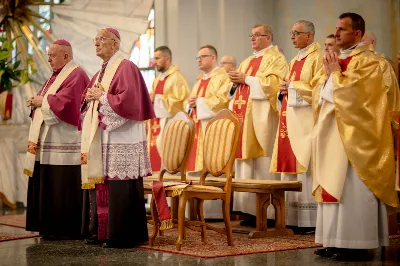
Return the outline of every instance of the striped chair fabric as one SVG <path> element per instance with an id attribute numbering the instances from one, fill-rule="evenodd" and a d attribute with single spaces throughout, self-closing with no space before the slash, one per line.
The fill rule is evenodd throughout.
<path id="1" fill-rule="evenodd" d="M 235 136 L 235 125 L 231 120 L 227 119 L 219 119 L 208 127 L 205 135 L 204 148 L 204 157 L 206 169 L 212 173 L 217 173 L 224 169 L 229 160 L 233 143 Z"/>
<path id="2" fill-rule="evenodd" d="M 178 120 L 171 123 L 167 128 L 164 134 L 162 156 L 162 161 L 167 171 L 173 171 L 177 169 L 181 164 L 184 158 L 185 153 L 187 146 L 189 140 L 190 128 L 187 122 L 182 120 Z"/>

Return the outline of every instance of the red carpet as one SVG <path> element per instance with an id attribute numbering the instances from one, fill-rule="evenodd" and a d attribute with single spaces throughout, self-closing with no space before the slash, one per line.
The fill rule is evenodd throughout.
<path id="1" fill-rule="evenodd" d="M 166 231 L 163 237 L 158 236 L 155 241 L 155 245 L 151 247 L 147 245 L 140 246 L 141 248 L 177 254 L 193 256 L 203 258 L 212 258 L 228 256 L 245 255 L 250 254 L 282 251 L 320 247 L 320 245 L 314 243 L 313 236 L 294 236 L 256 239 L 248 239 L 246 234 L 234 234 L 233 236 L 234 246 L 228 246 L 226 240 L 226 236 L 212 231 L 207 231 L 207 244 L 202 244 L 200 233 L 187 229 L 187 236 L 182 245 L 181 251 L 177 251 L 175 246 L 177 237 L 177 229 L 171 229 Z M 153 230 L 149 225 L 149 231 Z"/>
<path id="2" fill-rule="evenodd" d="M 0 224 L 2 225 L 6 225 L 14 227 L 21 228 L 25 229 L 26 223 L 26 216 L 24 215 L 8 215 L 6 216 L 0 216 Z"/>
<path id="3" fill-rule="evenodd" d="M 0 242 L 13 240 L 22 239 L 28 238 L 39 237 L 38 233 L 28 233 L 22 234 L 8 233 L 0 232 Z"/>

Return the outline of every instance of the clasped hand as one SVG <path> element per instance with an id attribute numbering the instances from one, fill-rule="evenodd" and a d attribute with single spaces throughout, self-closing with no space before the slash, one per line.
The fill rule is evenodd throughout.
<path id="1" fill-rule="evenodd" d="M 340 67 L 337 54 L 335 52 L 333 53 L 328 52 L 324 54 L 323 62 L 325 71 L 328 77 L 334 72 L 338 70 L 340 71 L 341 69 L 341 67 Z"/>
<path id="2" fill-rule="evenodd" d="M 101 84 L 98 84 L 93 87 L 88 89 L 88 90 L 85 97 L 86 101 L 90 102 L 91 101 L 99 100 L 99 99 L 104 91 L 104 89 Z"/>
<path id="3" fill-rule="evenodd" d="M 43 96 L 33 96 L 35 97 L 31 97 L 27 102 L 28 103 L 27 105 L 28 107 L 32 107 L 34 109 L 42 106 Z"/>

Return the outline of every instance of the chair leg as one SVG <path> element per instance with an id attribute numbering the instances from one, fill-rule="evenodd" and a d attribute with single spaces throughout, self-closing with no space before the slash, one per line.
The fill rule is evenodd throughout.
<path id="1" fill-rule="evenodd" d="M 198 218 L 201 222 L 202 224 L 200 227 L 201 231 L 201 235 L 202 241 L 205 245 L 207 241 L 206 234 L 206 226 L 204 216 L 204 207 L 203 209 L 204 204 L 204 200 L 198 199 L 197 202 L 197 212 Z"/>
<path id="2" fill-rule="evenodd" d="M 153 246 L 154 242 L 155 239 L 159 231 L 160 231 L 161 234 L 161 230 L 159 230 L 159 225 L 160 223 L 154 199 L 152 198 L 151 200 L 150 207 L 153 223 L 153 232 L 149 239 L 149 245 L 152 246 Z"/>
<path id="3" fill-rule="evenodd" d="M 226 233 L 227 237 L 228 246 L 233 246 L 232 229 L 232 227 L 230 219 L 230 205 L 227 201 L 223 200 L 222 208 L 224 220 Z"/>
<path id="4" fill-rule="evenodd" d="M 178 217 L 178 238 L 176 244 L 176 248 L 179 252 L 181 249 L 181 245 L 182 245 L 185 232 L 185 212 L 187 199 L 184 191 L 179 198 Z"/>

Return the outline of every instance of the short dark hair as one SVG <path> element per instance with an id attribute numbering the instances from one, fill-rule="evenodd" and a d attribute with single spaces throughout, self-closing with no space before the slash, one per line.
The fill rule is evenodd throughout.
<path id="1" fill-rule="evenodd" d="M 352 29 L 355 30 L 359 30 L 362 32 L 362 36 L 360 37 L 364 36 L 365 30 L 365 22 L 363 18 L 359 14 L 348 12 L 349 13 L 344 13 L 339 16 L 339 19 L 350 18 L 352 22 Z"/>
<path id="2" fill-rule="evenodd" d="M 218 54 L 216 48 L 214 46 L 210 45 L 205 45 L 201 47 L 200 46 L 199 50 L 207 48 L 211 51 L 212 54 L 216 56 L 216 58 L 218 58 Z"/>
<path id="3" fill-rule="evenodd" d="M 156 48 L 154 52 L 160 51 L 161 52 L 165 55 L 166 55 L 172 58 L 172 53 L 168 46 L 160 46 Z"/>
<path id="4" fill-rule="evenodd" d="M 327 38 L 335 38 L 334 34 L 331 34 L 326 37 Z"/>

